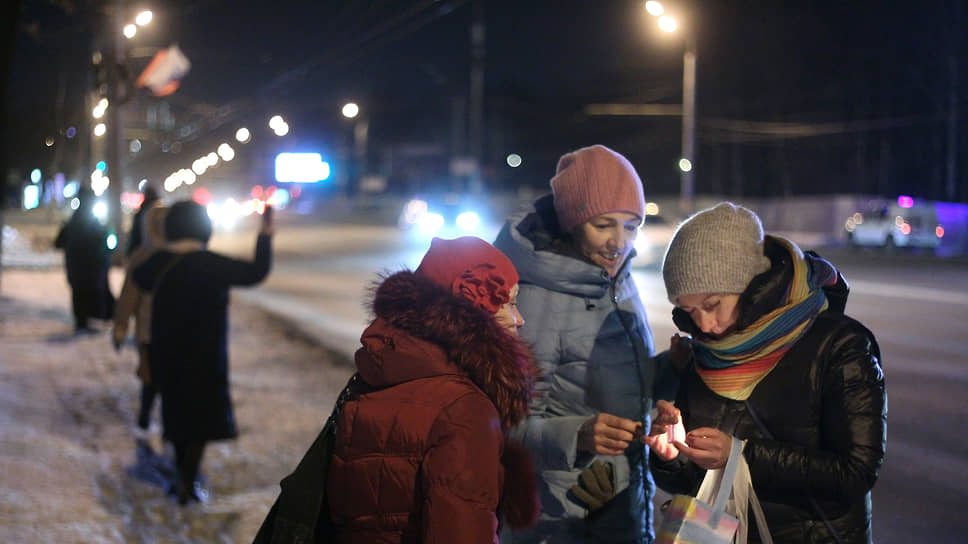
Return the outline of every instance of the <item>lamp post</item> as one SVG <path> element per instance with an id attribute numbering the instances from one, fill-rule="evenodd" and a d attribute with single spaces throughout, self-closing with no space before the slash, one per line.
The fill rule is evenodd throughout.
<path id="1" fill-rule="evenodd" d="M 356 103 L 352 102 L 348 102 L 342 108 L 341 113 L 345 118 L 353 121 L 353 162 L 355 166 L 353 174 L 355 179 L 347 179 L 347 190 L 348 196 L 353 196 L 360 187 L 360 183 L 364 174 L 366 169 L 368 137 L 368 121 L 363 117 L 359 117 L 360 109 Z"/>
<path id="2" fill-rule="evenodd" d="M 680 210 L 686 214 L 692 213 L 694 205 L 694 194 L 695 142 L 696 108 L 695 110 L 697 49 L 695 28 L 684 29 L 683 78 L 681 156 L 677 165 L 680 171 Z M 680 20 L 668 13 L 661 2 L 651 0 L 644 3 L 648 13 L 656 18 L 659 28 L 663 31 L 669 33 L 677 32 L 680 28 Z"/>
<path id="3" fill-rule="evenodd" d="M 108 44 L 109 50 L 107 72 L 107 96 L 109 103 L 106 113 L 107 151 L 107 169 L 112 182 L 108 187 L 109 195 L 108 215 L 110 228 L 118 241 L 118 247 L 123 247 L 126 237 L 123 228 L 121 213 L 121 199 L 124 181 L 122 160 L 123 138 L 123 126 L 122 105 L 131 97 L 126 74 L 120 73 L 127 61 L 127 45 L 125 41 L 134 37 L 138 27 L 144 26 L 151 22 L 152 14 L 149 10 L 138 13 L 134 23 L 125 24 L 125 5 L 122 0 L 114 2 L 108 18 L 109 27 Z"/>

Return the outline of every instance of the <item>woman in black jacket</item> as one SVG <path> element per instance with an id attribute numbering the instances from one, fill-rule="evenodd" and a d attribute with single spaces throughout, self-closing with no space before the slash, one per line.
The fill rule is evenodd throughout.
<path id="1" fill-rule="evenodd" d="M 229 388 L 228 323 L 229 287 L 258 284 L 267 276 L 271 267 L 272 208 L 266 208 L 252 261 L 238 260 L 209 251 L 206 247 L 212 231 L 211 223 L 204 207 L 192 201 L 181 201 L 171 207 L 165 220 L 166 249 L 155 253 L 132 273 L 134 281 L 141 290 L 152 293 L 151 340 L 149 355 L 150 374 L 162 397 L 163 437 L 174 446 L 179 479 L 176 485 L 179 502 L 184 505 L 190 500 L 203 500 L 205 493 L 195 481 L 207 441 L 233 439 L 237 434 Z"/>
<path id="2" fill-rule="evenodd" d="M 860 323 L 844 314 L 848 286 L 833 266 L 813 253 L 803 253 L 791 240 L 764 235 L 759 219 L 749 210 L 726 202 L 688 218 L 675 233 L 664 259 L 663 275 L 676 326 L 693 337 L 691 362 L 684 370 L 675 407 L 663 401 L 647 442 L 654 449 L 651 464 L 657 484 L 669 492 L 695 494 L 707 470 L 724 467 L 733 435 L 746 442 L 743 452 L 775 543 L 871 543 L 871 493 L 885 454 L 887 400 L 878 346 L 872 333 Z M 664 433 L 673 423 L 683 424 L 687 432 L 684 439 L 668 442 Z M 760 541 L 752 523 L 749 540 Z"/>

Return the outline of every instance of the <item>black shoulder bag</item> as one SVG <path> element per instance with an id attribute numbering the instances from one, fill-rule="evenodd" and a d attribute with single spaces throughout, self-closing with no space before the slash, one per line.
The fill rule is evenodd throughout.
<path id="1" fill-rule="evenodd" d="M 333 411 L 320 433 L 294 471 L 280 482 L 281 491 L 254 539 L 253 544 L 302 544 L 335 542 L 335 536 L 329 515 L 328 500 L 326 494 L 328 473 L 335 443 L 337 420 L 346 401 L 376 389 L 363 381 L 358 373 L 353 375 L 339 396 Z"/>
<path id="2" fill-rule="evenodd" d="M 840 536 L 819 505 L 813 497 L 807 491 L 806 495 L 815 513 L 820 516 L 825 525 L 837 544 L 844 544 Z M 747 411 L 766 438 L 771 440 L 775 440 L 774 436 L 765 426 L 748 400 L 744 401 Z"/>

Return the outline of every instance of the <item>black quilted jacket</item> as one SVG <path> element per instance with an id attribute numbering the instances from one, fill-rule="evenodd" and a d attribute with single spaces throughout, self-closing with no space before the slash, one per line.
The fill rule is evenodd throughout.
<path id="1" fill-rule="evenodd" d="M 830 306 L 758 386 L 748 400 L 774 439 L 767 439 L 742 403 L 719 396 L 706 387 L 691 365 L 684 371 L 677 401 L 687 430 L 708 425 L 748 441 L 743 452 L 775 543 L 830 543 L 835 541 L 808 499 L 811 494 L 844 543 L 871 543 L 871 491 L 883 461 L 886 442 L 887 399 L 878 346 L 872 332 L 843 313 L 849 289 L 841 276 L 837 284 L 826 289 Z M 741 298 L 740 327 L 772 308 L 792 275 L 789 259 L 768 239 L 766 252 L 773 262 L 772 270 L 756 278 Z M 651 462 L 656 484 L 671 493 L 696 494 L 705 472 L 682 457 L 665 463 L 653 454 Z M 681 329 L 701 335 L 686 314 L 676 310 L 674 318 Z M 750 541 L 759 542 L 755 524 L 751 522 Z"/>

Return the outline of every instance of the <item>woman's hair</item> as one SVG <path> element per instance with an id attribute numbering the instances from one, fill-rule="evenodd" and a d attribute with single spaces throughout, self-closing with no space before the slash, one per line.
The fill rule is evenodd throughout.
<path id="1" fill-rule="evenodd" d="M 184 239 L 192 239 L 207 243 L 212 235 L 212 224 L 205 207 L 191 200 L 183 200 L 172 205 L 165 219 L 165 237 L 168 242 Z"/>

